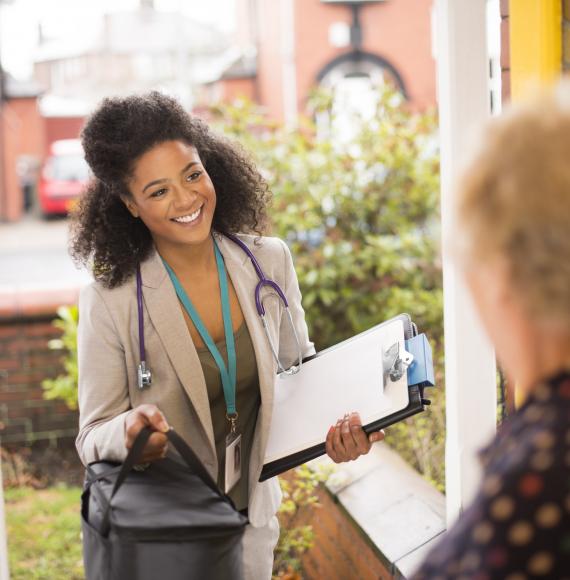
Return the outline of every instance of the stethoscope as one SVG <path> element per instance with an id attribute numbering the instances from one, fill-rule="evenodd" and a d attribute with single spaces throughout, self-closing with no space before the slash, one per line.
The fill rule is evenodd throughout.
<path id="1" fill-rule="evenodd" d="M 223 234 L 229 239 L 239 246 L 246 254 L 250 260 L 255 270 L 259 280 L 255 289 L 255 300 L 257 312 L 261 319 L 266 336 L 278 368 L 278 373 L 289 375 L 296 374 L 302 367 L 302 355 L 300 343 L 285 294 L 276 282 L 266 277 L 259 263 L 247 245 L 235 235 L 229 234 Z M 281 363 L 275 346 L 270 336 L 266 319 L 266 311 L 261 296 L 261 292 L 264 287 L 268 287 L 274 290 L 283 304 L 297 345 L 298 357 L 298 363 L 286 369 Z M 138 388 L 143 389 L 151 385 L 152 381 L 152 372 L 146 364 L 146 356 L 144 336 L 142 279 L 139 265 L 136 275 L 137 289 L 138 324 L 140 359 L 138 370 Z"/>

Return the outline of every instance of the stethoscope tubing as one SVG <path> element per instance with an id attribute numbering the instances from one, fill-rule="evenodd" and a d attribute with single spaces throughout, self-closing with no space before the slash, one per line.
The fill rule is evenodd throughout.
<path id="1" fill-rule="evenodd" d="M 143 305 L 142 285 L 142 281 L 141 272 L 139 267 L 137 267 L 137 273 L 136 271 L 137 281 L 137 295 L 138 317 L 139 346 L 140 361 L 144 364 L 146 358 L 145 353 L 146 353 L 144 335 Z"/>
<path id="2" fill-rule="evenodd" d="M 273 355 L 278 367 L 278 372 L 288 375 L 295 374 L 302 368 L 302 354 L 299 340 L 285 294 L 276 282 L 266 277 L 258 261 L 246 244 L 236 236 L 232 234 L 223 234 L 242 249 L 251 262 L 259 280 L 256 286 L 254 294 L 257 312 L 260 317 Z M 287 369 L 281 364 L 278 354 L 270 337 L 265 317 L 266 313 L 261 296 L 261 292 L 264 287 L 268 287 L 274 290 L 283 302 L 298 349 L 298 363 Z M 144 327 L 142 281 L 141 271 L 138 265 L 136 275 L 139 343 L 140 362 L 138 372 L 138 385 L 141 390 L 152 383 L 152 373 L 146 365 L 146 353 L 144 337 Z"/>
<path id="3" fill-rule="evenodd" d="M 255 299 L 257 312 L 261 317 L 265 316 L 265 310 L 261 298 L 261 291 L 263 287 L 268 286 L 275 290 L 282 300 L 287 309 L 289 306 L 286 297 L 282 290 L 276 282 L 267 278 L 257 260 L 245 243 L 236 236 L 231 234 L 226 234 L 224 235 L 238 245 L 246 254 L 252 263 L 258 277 L 259 281 L 255 289 Z"/>

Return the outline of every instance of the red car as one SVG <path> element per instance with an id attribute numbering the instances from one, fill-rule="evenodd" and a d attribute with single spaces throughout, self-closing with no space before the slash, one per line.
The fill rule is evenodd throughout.
<path id="1" fill-rule="evenodd" d="M 67 139 L 53 142 L 49 149 L 49 153 L 42 170 L 38 190 L 39 203 L 42 212 L 45 216 L 67 214 L 83 191 L 89 180 L 89 171 L 79 139 Z"/>

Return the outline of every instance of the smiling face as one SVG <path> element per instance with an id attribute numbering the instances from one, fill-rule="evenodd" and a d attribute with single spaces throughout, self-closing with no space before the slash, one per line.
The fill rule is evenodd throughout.
<path id="1" fill-rule="evenodd" d="M 123 200 L 128 209 L 133 216 L 142 220 L 149 230 L 159 253 L 164 254 L 173 249 L 189 245 L 201 245 L 209 240 L 216 202 L 216 193 L 212 182 L 201 162 L 198 152 L 193 146 L 180 141 L 166 141 L 155 146 L 140 157 L 135 164 L 132 176 L 128 183 L 131 195 Z"/>

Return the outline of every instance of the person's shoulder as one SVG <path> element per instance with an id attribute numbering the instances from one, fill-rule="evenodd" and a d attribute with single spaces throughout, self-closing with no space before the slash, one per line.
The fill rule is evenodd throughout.
<path id="1" fill-rule="evenodd" d="M 103 302 L 107 304 L 122 303 L 133 293 L 133 288 L 135 284 L 135 275 L 133 274 L 121 284 L 111 288 L 107 286 L 100 281 L 95 280 L 85 286 L 80 290 L 79 299 L 80 304 Z"/>
<path id="2" fill-rule="evenodd" d="M 547 414 L 548 409 L 544 409 L 545 414 L 538 420 L 529 423 L 526 416 L 518 414 L 511 429 L 506 432 L 492 451 L 492 457 L 486 467 L 481 489 L 489 504 L 493 504 L 499 498 L 510 498 L 517 506 L 517 511 L 532 516 L 546 502 L 553 502 L 562 505 L 568 492 L 565 476 L 567 472 L 567 462 L 565 441 L 566 433 L 565 421 L 554 410 Z"/>
<path id="3" fill-rule="evenodd" d="M 263 236 L 252 234 L 237 233 L 236 236 L 239 240 L 243 242 L 256 258 L 261 260 L 268 259 L 278 259 L 283 257 L 288 248 L 286 244 L 281 238 L 270 236 Z"/>
<path id="4" fill-rule="evenodd" d="M 242 263 L 248 259 L 244 250 L 251 254 L 260 266 L 266 277 L 275 279 L 280 284 L 286 284 L 286 280 L 289 276 L 292 269 L 292 261 L 291 254 L 285 242 L 279 238 L 270 236 L 261 236 L 257 235 L 240 233 L 235 236 L 246 248 L 238 248 L 235 242 L 223 235 L 225 250 L 221 251 Z"/>
<path id="5" fill-rule="evenodd" d="M 262 236 L 254 234 L 239 233 L 235 236 L 242 241 L 253 251 L 274 251 L 278 250 L 282 252 L 283 248 L 286 244 L 281 238 L 272 236 Z"/>

